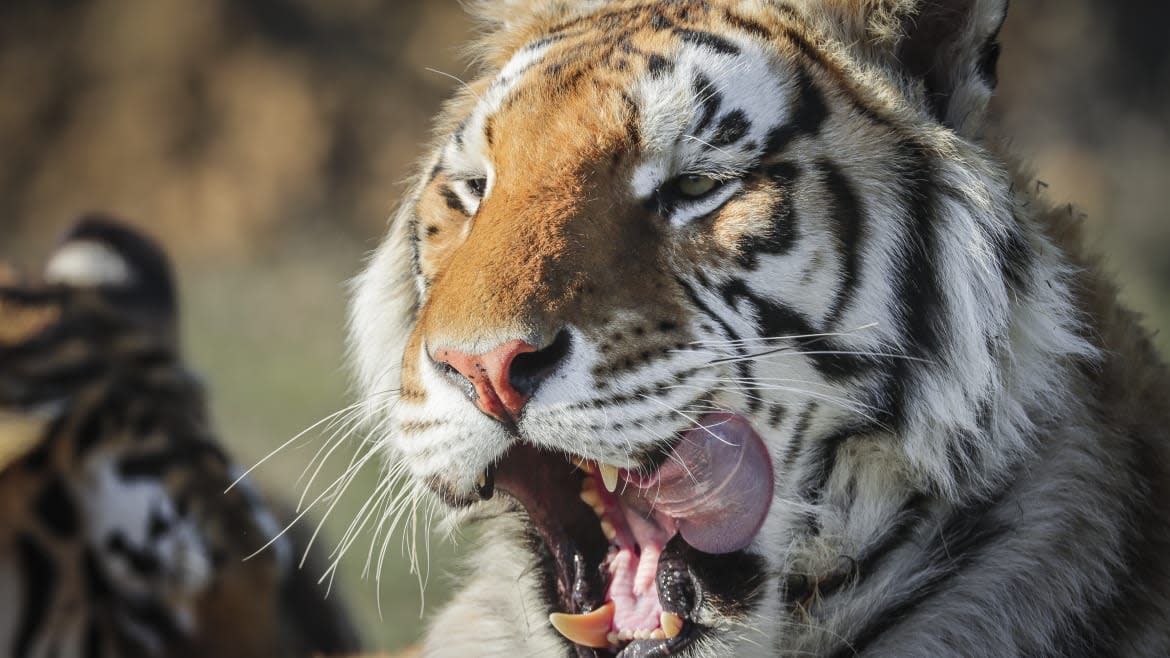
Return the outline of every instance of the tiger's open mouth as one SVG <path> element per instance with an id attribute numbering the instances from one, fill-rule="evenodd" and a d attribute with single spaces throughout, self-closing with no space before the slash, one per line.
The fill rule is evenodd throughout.
<path id="1" fill-rule="evenodd" d="M 554 610 L 549 621 L 566 638 L 576 645 L 579 656 L 617 656 L 621 658 L 648 658 L 677 654 L 705 631 L 695 619 L 706 592 L 727 584 L 710 583 L 712 572 L 728 573 L 719 561 L 742 562 L 740 552 L 755 538 L 769 509 L 773 485 L 771 461 L 762 441 L 744 418 L 730 414 L 712 414 L 701 419 L 698 427 L 678 435 L 673 445 L 643 471 L 636 473 L 518 443 L 481 479 L 481 493 L 486 499 L 497 488 L 522 504 L 539 538 L 538 549 L 545 575 L 545 595 Z"/>

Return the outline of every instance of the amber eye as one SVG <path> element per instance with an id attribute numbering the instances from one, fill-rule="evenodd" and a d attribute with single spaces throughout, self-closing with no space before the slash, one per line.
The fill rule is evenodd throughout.
<path id="1" fill-rule="evenodd" d="M 676 186 L 680 196 L 684 198 L 694 199 L 707 195 L 720 185 L 721 182 L 709 176 L 697 175 L 685 175 L 676 179 Z"/>
<path id="2" fill-rule="evenodd" d="M 482 198 L 485 194 L 487 183 L 487 178 L 475 178 L 473 179 L 468 179 L 465 183 L 470 194 L 477 198 Z"/>

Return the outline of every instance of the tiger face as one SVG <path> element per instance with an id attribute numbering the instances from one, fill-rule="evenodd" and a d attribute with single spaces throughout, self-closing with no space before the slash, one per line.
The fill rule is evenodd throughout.
<path id="1" fill-rule="evenodd" d="M 915 494 L 954 504 L 980 496 L 1026 451 L 1027 407 L 1041 402 L 1060 372 L 1007 354 L 1088 353 L 1069 305 L 1064 271 L 1044 238 L 1019 219 L 1009 171 L 982 143 L 983 112 L 994 82 L 995 39 L 1007 3 L 991 1 L 931 3 L 827 0 L 800 3 L 683 1 L 673 2 L 497 2 L 480 8 L 498 21 L 482 47 L 487 70 L 449 105 L 430 164 L 356 288 L 351 330 L 358 374 L 393 458 L 452 507 L 497 524 L 495 559 L 517 563 L 514 574 L 495 564 L 457 603 L 460 624 L 479 614 L 518 636 L 496 652 L 574 647 L 579 655 L 775 655 L 785 633 L 774 623 L 822 582 L 849 580 L 841 563 L 878 538 Z M 456 654 L 458 633 L 444 635 L 429 650 Z"/>

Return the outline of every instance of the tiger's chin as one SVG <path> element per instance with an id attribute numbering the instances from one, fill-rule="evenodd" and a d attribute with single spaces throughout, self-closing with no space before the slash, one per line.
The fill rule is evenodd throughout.
<path id="1" fill-rule="evenodd" d="M 733 602 L 736 607 L 750 606 L 763 571 L 761 560 L 746 550 L 758 533 L 769 510 L 773 483 L 772 464 L 762 441 L 745 418 L 730 414 L 709 414 L 691 430 L 677 434 L 669 444 L 646 458 L 639 468 L 628 470 L 518 441 L 478 479 L 478 497 L 489 500 L 499 493 L 522 507 L 529 521 L 533 548 L 541 573 L 539 580 L 552 627 L 575 646 L 578 656 L 636 658 L 680 655 L 711 630 L 703 620 L 736 611 L 703 609 L 719 602 Z"/>

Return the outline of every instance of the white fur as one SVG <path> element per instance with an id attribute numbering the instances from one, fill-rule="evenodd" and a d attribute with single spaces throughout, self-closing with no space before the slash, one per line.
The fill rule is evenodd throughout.
<path id="1" fill-rule="evenodd" d="M 55 253 L 46 266 L 45 277 L 48 282 L 78 286 L 117 285 L 122 286 L 132 282 L 133 275 L 126 261 L 116 252 L 105 244 L 84 240 L 70 242 Z"/>

